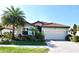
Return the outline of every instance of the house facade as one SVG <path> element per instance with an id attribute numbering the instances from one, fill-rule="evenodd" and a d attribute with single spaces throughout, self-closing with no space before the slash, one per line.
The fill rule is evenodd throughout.
<path id="1" fill-rule="evenodd" d="M 23 27 L 19 26 L 19 27 L 15 29 L 15 34 L 17 35 L 21 34 L 22 35 L 32 35 L 32 28 L 37 27 L 37 28 L 39 31 L 44 33 L 45 40 L 65 40 L 65 36 L 68 35 L 68 29 L 71 27 L 64 25 L 55 23 L 51 23 L 39 21 L 32 23 L 26 22 L 24 26 Z"/>

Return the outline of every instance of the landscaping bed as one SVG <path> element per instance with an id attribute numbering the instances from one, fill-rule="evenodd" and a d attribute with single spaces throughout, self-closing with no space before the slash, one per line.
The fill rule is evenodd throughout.
<path id="1" fill-rule="evenodd" d="M 44 36 L 42 33 L 37 33 L 39 34 L 35 36 L 31 35 L 26 35 L 28 36 L 24 35 L 19 34 L 17 37 L 16 35 L 14 39 L 12 39 L 12 33 L 6 32 L 2 35 L 0 44 L 7 45 L 47 45 L 45 41 Z"/>
<path id="2" fill-rule="evenodd" d="M 24 48 L 20 47 L 22 48 L 18 47 L 0 47 L 0 53 L 47 53 L 49 49 L 47 48 Z"/>

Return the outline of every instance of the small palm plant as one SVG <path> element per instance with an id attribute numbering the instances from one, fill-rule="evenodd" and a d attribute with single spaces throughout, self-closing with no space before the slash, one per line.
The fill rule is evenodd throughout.
<path id="1" fill-rule="evenodd" d="M 12 25 L 13 30 L 12 33 L 12 39 L 15 39 L 14 32 L 15 34 L 15 27 L 22 26 L 24 26 L 25 22 L 25 17 L 23 11 L 22 11 L 18 8 L 14 8 L 12 5 L 9 9 L 8 6 L 6 9 L 8 10 L 4 10 L 4 13 L 2 15 L 2 21 L 3 25 Z"/>

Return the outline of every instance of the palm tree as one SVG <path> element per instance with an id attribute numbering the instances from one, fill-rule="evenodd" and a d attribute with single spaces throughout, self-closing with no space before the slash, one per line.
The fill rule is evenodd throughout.
<path id="1" fill-rule="evenodd" d="M 8 6 L 6 9 L 8 10 L 4 10 L 4 13 L 2 15 L 2 21 L 3 25 L 12 25 L 13 30 L 12 35 L 13 33 L 12 38 L 13 39 L 15 39 L 14 32 L 15 34 L 15 27 L 22 26 L 24 26 L 25 22 L 25 17 L 23 11 L 22 11 L 18 8 L 14 8 L 12 5 L 9 9 Z"/>

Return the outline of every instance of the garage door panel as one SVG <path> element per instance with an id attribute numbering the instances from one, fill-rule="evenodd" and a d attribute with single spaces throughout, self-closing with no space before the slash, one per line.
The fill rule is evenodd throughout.
<path id="1" fill-rule="evenodd" d="M 64 39 L 66 35 L 66 31 L 64 30 L 56 30 L 58 29 L 54 30 L 56 29 L 49 29 L 51 28 L 47 29 L 49 28 L 45 29 L 47 28 L 43 29 L 45 35 L 45 39 Z"/>

